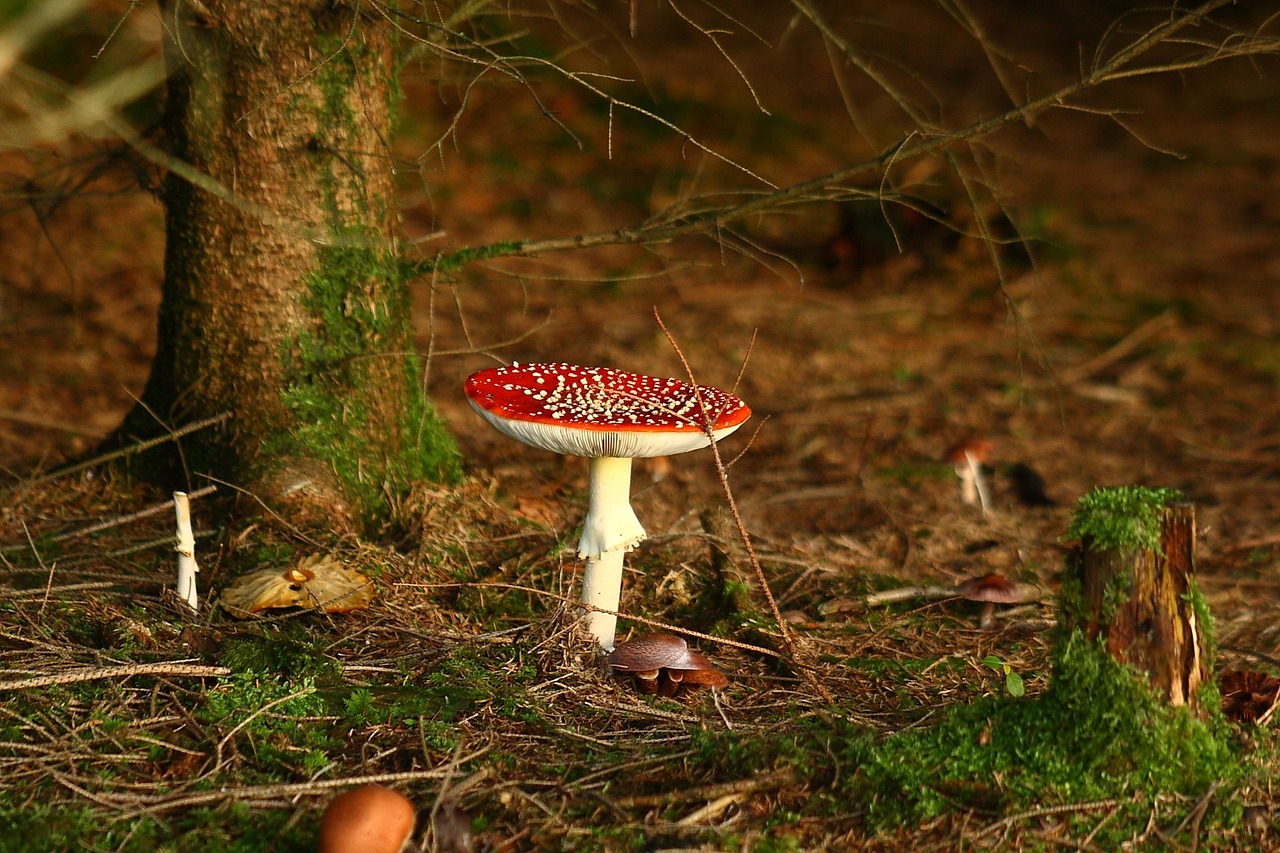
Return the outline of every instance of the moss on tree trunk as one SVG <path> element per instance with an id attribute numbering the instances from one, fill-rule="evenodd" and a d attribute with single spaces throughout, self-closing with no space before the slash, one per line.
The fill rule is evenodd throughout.
<path id="1" fill-rule="evenodd" d="M 391 142 L 395 104 L 393 38 L 387 19 L 358 4 L 313 0 L 203 0 L 201 4 L 162 2 L 168 27 L 170 75 L 164 123 L 172 155 L 189 169 L 171 171 L 165 185 L 167 244 L 156 359 L 140 407 L 127 418 L 123 434 L 156 434 L 158 419 L 173 424 L 226 411 L 233 415 L 224 430 L 198 434 L 183 447 L 189 473 L 211 472 L 265 493 L 260 496 L 368 521 L 378 519 L 413 479 L 449 476 L 456 468 L 455 447 L 426 402 L 412 345 L 409 299 L 398 251 Z"/>

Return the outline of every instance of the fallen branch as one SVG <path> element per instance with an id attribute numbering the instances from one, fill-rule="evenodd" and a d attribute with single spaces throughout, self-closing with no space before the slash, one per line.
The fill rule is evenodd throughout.
<path id="1" fill-rule="evenodd" d="M 611 800 L 612 805 L 622 808 L 647 808 L 663 806 L 673 803 L 703 800 L 712 801 L 724 796 L 772 790 L 793 785 L 798 780 L 795 771 L 787 769 L 723 783 L 677 789 L 653 794 L 635 795 Z"/>
<path id="2" fill-rule="evenodd" d="M 91 668 L 51 675 L 17 679 L 0 682 L 0 691 L 27 689 L 97 680 L 123 678 L 140 675 L 183 677 L 222 677 L 230 674 L 231 670 L 225 667 L 188 664 L 180 662 L 160 662 L 148 664 L 134 664 L 97 668 Z"/>
<path id="3" fill-rule="evenodd" d="M 957 144 L 973 142 L 1011 125 L 1023 124 L 1054 108 L 1099 113 L 1119 122 L 1117 114 L 1078 103 L 1079 97 L 1113 81 L 1137 77 L 1178 73 L 1227 59 L 1280 53 L 1280 40 L 1254 35 L 1237 34 L 1218 44 L 1204 44 L 1204 53 L 1184 61 L 1138 65 L 1139 59 L 1158 46 L 1167 43 L 1183 30 L 1200 24 L 1211 14 L 1235 0 L 1210 0 L 1140 35 L 1108 58 L 1102 59 L 1073 82 L 1043 96 L 1029 99 L 999 114 L 950 131 L 921 126 L 871 158 L 845 168 L 775 190 L 751 194 L 747 201 L 684 210 L 666 209 L 639 224 L 619 227 L 615 230 L 536 240 L 510 240 L 462 248 L 404 265 L 409 278 L 456 269 L 476 261 L 504 257 L 533 257 L 552 252 L 607 246 L 668 243 L 689 236 L 720 233 L 734 223 L 793 205 L 867 197 L 864 190 L 843 186 L 851 180 L 882 171 L 889 166 L 937 154 Z"/>
<path id="4" fill-rule="evenodd" d="M 954 586 L 912 586 L 885 590 L 868 595 L 865 600 L 866 606 L 880 606 L 898 602 L 918 599 L 937 600 L 958 597 L 958 592 Z"/>

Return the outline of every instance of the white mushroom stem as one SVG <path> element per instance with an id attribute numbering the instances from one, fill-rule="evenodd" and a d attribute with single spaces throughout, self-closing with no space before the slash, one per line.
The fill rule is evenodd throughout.
<path id="1" fill-rule="evenodd" d="M 629 498 L 632 463 L 631 458 L 605 457 L 590 458 L 588 510 L 578 548 L 579 556 L 585 558 L 593 557 L 616 548 L 630 550 L 647 536 L 631 506 Z"/>
<path id="2" fill-rule="evenodd" d="M 981 463 L 971 451 L 965 450 L 964 455 L 964 463 L 956 466 L 957 474 L 961 477 L 963 503 L 971 505 L 976 503 L 980 505 L 984 514 L 989 510 L 991 500 L 986 482 L 981 470 Z"/>
<path id="3" fill-rule="evenodd" d="M 194 555 L 195 541 L 190 517 L 189 496 L 184 492 L 179 491 L 173 493 L 176 516 L 177 534 L 176 540 L 177 562 L 177 579 L 176 590 L 179 596 L 193 611 L 198 612 L 198 601 L 196 577 L 199 568 Z"/>
<path id="4" fill-rule="evenodd" d="M 620 599 L 624 554 L 645 538 L 645 532 L 630 504 L 629 496 L 632 462 L 630 458 L 598 457 L 590 459 L 589 480 L 589 507 L 578 549 L 579 556 L 586 560 L 582 596 L 583 603 L 610 611 L 617 611 Z M 586 610 L 587 628 L 606 652 L 613 649 L 617 617 L 612 613 Z"/>
<path id="5" fill-rule="evenodd" d="M 592 609 L 584 611 L 588 631 L 596 638 L 603 651 L 608 652 L 614 648 L 617 618 L 615 614 L 619 606 L 625 549 L 619 547 L 587 559 L 584 574 L 582 603 L 613 612 L 604 612 Z"/>

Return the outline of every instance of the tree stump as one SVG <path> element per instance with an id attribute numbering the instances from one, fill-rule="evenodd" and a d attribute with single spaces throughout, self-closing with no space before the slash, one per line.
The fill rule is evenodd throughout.
<path id="1" fill-rule="evenodd" d="M 1194 579 L 1195 523 L 1194 505 L 1167 502 L 1177 494 L 1166 490 L 1125 488 L 1096 490 L 1081 500 L 1081 508 L 1068 535 L 1081 539 L 1067 562 L 1078 584 L 1079 601 L 1064 602 L 1063 623 L 1068 632 L 1077 627 L 1087 638 L 1098 643 L 1117 661 L 1145 674 L 1154 690 L 1172 706 L 1185 706 L 1199 715 L 1199 688 L 1209 677 L 1211 663 L 1205 635 Z"/>

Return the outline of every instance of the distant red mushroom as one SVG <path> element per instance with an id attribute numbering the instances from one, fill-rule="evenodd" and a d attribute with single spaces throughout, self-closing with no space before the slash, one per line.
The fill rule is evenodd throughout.
<path id="1" fill-rule="evenodd" d="M 993 443 L 983 439 L 969 439 L 950 446 L 943 456 L 943 460 L 953 465 L 956 473 L 961 478 L 961 489 L 962 501 L 967 505 L 979 504 L 984 514 L 989 511 L 991 500 L 982 466 L 990 459 L 994 449 Z"/>
<path id="2" fill-rule="evenodd" d="M 997 604 L 1017 604 L 1035 600 L 1039 595 L 1039 589 L 1031 585 L 1014 582 L 995 572 L 978 577 L 972 578 L 956 586 L 955 595 L 966 600 L 983 603 L 979 626 L 983 629 L 989 629 L 994 622 L 994 612 Z"/>

